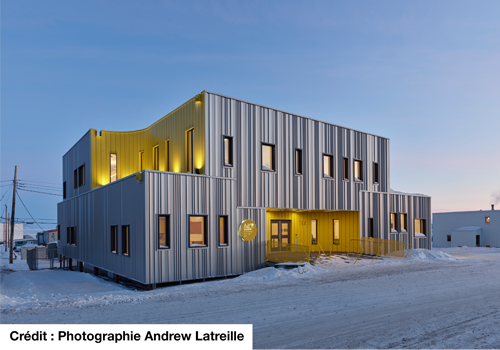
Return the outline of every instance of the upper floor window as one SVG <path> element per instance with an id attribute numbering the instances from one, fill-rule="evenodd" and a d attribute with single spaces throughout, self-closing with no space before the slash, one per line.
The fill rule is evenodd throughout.
<path id="1" fill-rule="evenodd" d="M 379 164 L 375 162 L 373 164 L 373 182 L 374 184 L 378 184 L 379 182 Z"/>
<path id="2" fill-rule="evenodd" d="M 79 186 L 81 186 L 85 185 L 85 164 L 84 164 L 80 166 L 78 170 L 79 180 Z"/>
<path id="3" fill-rule="evenodd" d="M 161 249 L 165 249 L 170 248 L 170 216 L 168 215 L 159 215 L 158 220 L 158 247 Z"/>
<path id="4" fill-rule="evenodd" d="M 110 182 L 113 182 L 117 180 L 117 155 L 115 154 L 110 154 Z"/>
<path id="5" fill-rule="evenodd" d="M 415 225 L 414 226 L 415 237 L 425 237 L 426 235 L 426 228 L 425 219 L 415 219 L 414 222 Z"/>
<path id="6" fill-rule="evenodd" d="M 71 244 L 75 246 L 77 245 L 77 228 L 75 227 L 71 227 Z"/>
<path id="7" fill-rule="evenodd" d="M 76 189 L 78 186 L 78 171 L 76 168 L 74 171 L 74 188 Z"/>
<path id="8" fill-rule="evenodd" d="M 166 163 L 165 167 L 165 171 L 170 171 L 169 164 L 169 140 L 166 140 L 165 143 L 165 159 Z"/>
<path id="9" fill-rule="evenodd" d="M 191 129 L 187 131 L 186 140 L 186 144 L 187 148 L 186 150 L 187 172 L 192 173 L 194 173 L 194 143 L 194 129 Z"/>
<path id="10" fill-rule="evenodd" d="M 295 174 L 300 175 L 301 175 L 303 171 L 302 168 L 302 150 L 300 149 L 295 149 Z"/>
<path id="11" fill-rule="evenodd" d="M 327 178 L 331 178 L 333 179 L 334 170 L 333 155 L 323 154 L 323 177 Z"/>
<path id="12" fill-rule="evenodd" d="M 233 142 L 232 137 L 224 136 L 223 140 L 224 156 L 224 166 L 232 166 L 233 164 Z"/>
<path id="13" fill-rule="evenodd" d="M 63 184 L 63 199 L 67 198 L 66 197 L 66 181 L 64 181 Z"/>
<path id="14" fill-rule="evenodd" d="M 490 223 L 490 216 L 486 216 L 485 219 L 485 223 L 488 224 Z"/>
<path id="15" fill-rule="evenodd" d="M 397 233 L 397 214 L 395 213 L 391 213 L 390 216 L 391 224 L 391 228 L 390 233 Z"/>
<path id="16" fill-rule="evenodd" d="M 406 233 L 408 229 L 407 226 L 407 214 L 403 213 L 401 213 L 400 216 L 400 225 L 401 227 L 400 232 L 402 233 Z"/>
<path id="17" fill-rule="evenodd" d="M 144 153 L 145 152 L 141 151 L 139 153 L 139 159 L 140 171 L 142 172 L 144 169 Z"/>
<path id="18" fill-rule="evenodd" d="M 219 216 L 219 246 L 227 246 L 228 244 L 228 217 L 226 216 Z"/>
<path id="19" fill-rule="evenodd" d="M 153 170 L 159 170 L 159 146 L 155 146 L 153 149 Z"/>
<path id="20" fill-rule="evenodd" d="M 367 226 L 368 236 L 369 238 L 373 238 L 375 237 L 374 232 L 374 219 L 372 218 L 368 218 L 368 228 Z"/>
<path id="21" fill-rule="evenodd" d="M 348 180 L 349 178 L 349 163 L 348 158 L 343 157 L 343 180 Z"/>
<path id="22" fill-rule="evenodd" d="M 262 143 L 262 167 L 261 169 L 265 171 L 276 171 L 275 164 L 275 147 L 274 145 Z"/>
<path id="23" fill-rule="evenodd" d="M 189 216 L 189 247 L 200 247 L 208 245 L 207 234 L 207 223 L 206 216 Z"/>
<path id="24" fill-rule="evenodd" d="M 355 181 L 363 181 L 363 162 L 360 160 L 354 160 L 354 175 Z"/>
<path id="25" fill-rule="evenodd" d="M 70 227 L 67 227 L 66 237 L 67 245 L 70 245 L 71 243 L 71 238 Z"/>

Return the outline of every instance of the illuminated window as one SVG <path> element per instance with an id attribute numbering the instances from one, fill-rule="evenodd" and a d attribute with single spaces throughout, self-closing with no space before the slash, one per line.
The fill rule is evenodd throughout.
<path id="1" fill-rule="evenodd" d="M 302 169 L 302 150 L 300 149 L 296 149 L 295 152 L 295 174 L 299 175 L 302 174 L 303 170 Z"/>
<path id="2" fill-rule="evenodd" d="M 323 157 L 323 177 L 325 178 L 329 178 L 333 179 L 334 170 L 333 163 L 333 157 L 332 155 L 324 154 Z"/>
<path id="3" fill-rule="evenodd" d="M 219 246 L 227 246 L 228 244 L 228 217 L 226 216 L 219 216 Z"/>
<path id="4" fill-rule="evenodd" d="M 159 170 L 159 146 L 155 146 L 153 149 L 153 170 Z"/>
<path id="5" fill-rule="evenodd" d="M 266 144 L 262 143 L 262 167 L 261 169 L 265 171 L 275 171 L 275 146 L 270 144 Z"/>
<path id="6" fill-rule="evenodd" d="M 232 137 L 224 136 L 223 140 L 224 152 L 224 166 L 232 166 L 233 164 L 233 142 Z"/>
<path id="7" fill-rule="evenodd" d="M 374 225 L 373 218 L 368 218 L 368 237 L 370 238 L 374 238 Z"/>
<path id="8" fill-rule="evenodd" d="M 161 249 L 166 249 L 170 248 L 170 216 L 168 215 L 159 215 L 158 220 L 158 247 Z"/>
<path id="9" fill-rule="evenodd" d="M 170 171 L 169 164 L 169 140 L 166 140 L 165 143 L 165 159 L 166 163 L 165 167 L 165 171 Z"/>
<path id="10" fill-rule="evenodd" d="M 447 242 L 451 242 L 451 235 L 447 235 Z"/>
<path id="11" fill-rule="evenodd" d="M 360 160 L 354 160 L 354 173 L 355 181 L 363 181 L 363 162 Z"/>
<path id="12" fill-rule="evenodd" d="M 343 158 L 343 180 L 348 180 L 349 178 L 349 165 L 348 158 Z"/>
<path id="13" fill-rule="evenodd" d="M 401 214 L 400 215 L 400 222 L 401 228 L 400 232 L 402 233 L 406 233 L 408 229 L 407 226 L 407 214 L 403 213 Z"/>
<path id="14" fill-rule="evenodd" d="M 189 247 L 202 247 L 207 246 L 208 242 L 207 241 L 206 216 L 189 216 Z"/>
<path id="15" fill-rule="evenodd" d="M 334 219 L 333 222 L 333 244 L 335 245 L 339 245 L 340 243 L 340 224 L 338 219 Z"/>
<path id="16" fill-rule="evenodd" d="M 113 253 L 117 254 L 117 226 L 111 226 L 110 235 L 110 247 L 111 253 Z"/>
<path id="17" fill-rule="evenodd" d="M 317 244 L 317 221 L 318 220 L 315 219 L 311 220 L 311 244 L 313 244 L 313 245 Z"/>
<path id="18" fill-rule="evenodd" d="M 186 152 L 187 156 L 186 155 L 187 167 L 187 172 L 192 173 L 194 173 L 194 167 L 193 160 L 194 156 L 193 152 L 194 148 L 194 138 L 193 140 L 194 134 L 194 129 L 192 129 L 187 131 L 187 141 L 186 139 L 187 144 L 187 148 Z"/>
<path id="19" fill-rule="evenodd" d="M 75 227 L 71 227 L 71 244 L 75 246 L 77 245 L 77 228 Z"/>
<path id="20" fill-rule="evenodd" d="M 425 219 L 415 219 L 414 222 L 414 227 L 415 237 L 425 237 L 426 235 L 426 230 Z"/>
<path id="21" fill-rule="evenodd" d="M 122 227 L 122 254 L 128 256 L 130 256 L 129 247 L 129 226 L 127 225 L 123 226 Z"/>
<path id="22" fill-rule="evenodd" d="M 117 155 L 115 154 L 110 154 L 110 182 L 113 182 L 117 180 Z"/>
<path id="23" fill-rule="evenodd" d="M 374 184 L 378 184 L 379 182 L 379 167 L 378 163 L 373 162 L 373 180 Z"/>
<path id="24" fill-rule="evenodd" d="M 78 170 L 79 176 L 79 186 L 81 186 L 85 185 L 85 164 L 81 165 Z"/>
<path id="25" fill-rule="evenodd" d="M 390 216 L 391 224 L 391 228 L 390 233 L 395 233 L 399 232 L 396 230 L 398 229 L 397 224 L 397 214 L 395 213 L 391 213 Z"/>
<path id="26" fill-rule="evenodd" d="M 144 169 L 144 153 L 145 152 L 141 151 L 139 153 L 139 159 L 140 171 L 142 172 Z"/>
<path id="27" fill-rule="evenodd" d="M 490 218 L 491 217 L 487 216 L 485 218 L 485 223 L 488 224 L 490 223 Z"/>

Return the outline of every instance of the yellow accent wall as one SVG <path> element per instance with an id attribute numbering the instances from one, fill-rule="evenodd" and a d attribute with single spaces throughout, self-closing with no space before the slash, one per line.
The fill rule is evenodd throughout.
<path id="1" fill-rule="evenodd" d="M 110 183 L 110 154 L 117 153 L 117 180 L 141 171 L 139 152 L 144 151 L 144 169 L 153 170 L 153 150 L 154 146 L 159 146 L 159 171 L 167 171 L 166 140 L 169 140 L 170 152 L 168 170 L 174 172 L 187 172 L 186 157 L 186 143 L 185 138 L 186 130 L 194 128 L 194 167 L 200 169 L 200 175 L 205 173 L 205 131 L 204 92 L 190 100 L 149 127 L 138 131 L 122 132 L 102 131 L 99 137 L 95 129 L 91 129 L 91 183 L 92 189 Z"/>
<path id="2" fill-rule="evenodd" d="M 349 251 L 349 243 L 350 239 L 359 239 L 360 235 L 359 211 L 337 211 L 331 212 L 319 211 L 307 212 L 285 211 L 268 211 L 266 212 L 267 241 L 269 241 L 271 236 L 271 220 L 291 220 L 291 243 L 295 243 L 295 238 L 297 238 L 297 244 L 310 246 L 312 251 L 319 250 L 319 245 L 312 245 L 311 232 L 311 220 L 317 219 L 317 236 L 318 242 L 325 251 L 329 251 L 332 246 L 332 251 L 343 252 Z M 340 240 L 339 245 L 333 245 L 333 220 L 338 218 L 340 227 Z"/>

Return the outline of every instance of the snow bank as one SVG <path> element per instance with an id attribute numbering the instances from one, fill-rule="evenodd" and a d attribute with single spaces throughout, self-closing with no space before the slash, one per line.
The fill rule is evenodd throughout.
<path id="1" fill-rule="evenodd" d="M 423 249 L 415 249 L 410 252 L 410 261 L 431 261 L 435 262 L 444 261 L 457 261 L 460 260 L 453 256 L 448 254 L 441 251 L 435 251 Z"/>
<path id="2" fill-rule="evenodd" d="M 261 282 L 269 282 L 278 280 L 282 279 L 299 278 L 315 275 L 321 274 L 327 272 L 327 271 L 317 266 L 313 266 L 309 263 L 305 263 L 304 267 L 299 267 L 291 269 L 269 267 L 247 273 L 233 280 L 238 283 L 247 282 L 257 283 Z"/>

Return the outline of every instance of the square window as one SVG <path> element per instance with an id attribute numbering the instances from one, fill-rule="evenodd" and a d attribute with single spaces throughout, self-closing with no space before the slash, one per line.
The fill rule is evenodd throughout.
<path id="1" fill-rule="evenodd" d="M 354 173 L 355 181 L 363 181 L 363 162 L 360 160 L 354 160 Z"/>
<path id="2" fill-rule="evenodd" d="M 316 245 L 317 243 L 317 221 L 318 220 L 314 219 L 312 220 L 311 221 L 311 244 Z"/>
<path id="3" fill-rule="evenodd" d="M 349 178 L 349 163 L 348 158 L 343 158 L 343 180 L 348 180 Z"/>
<path id="4" fill-rule="evenodd" d="M 451 235 L 447 235 L 447 242 L 451 242 Z"/>
<path id="5" fill-rule="evenodd" d="M 161 249 L 169 249 L 170 247 L 170 215 L 159 215 L 158 220 L 158 248 Z"/>
<path id="6" fill-rule="evenodd" d="M 228 244 L 228 217 L 226 216 L 219 216 L 219 246 L 227 246 Z"/>
<path id="7" fill-rule="evenodd" d="M 115 154 L 110 154 L 110 182 L 113 182 L 117 180 L 117 155 Z"/>
<path id="8" fill-rule="evenodd" d="M 401 228 L 400 232 L 402 233 L 406 233 L 408 228 L 407 227 L 407 214 L 403 213 L 401 214 L 400 215 L 400 222 Z"/>
<path id="9" fill-rule="evenodd" d="M 270 144 L 266 144 L 262 143 L 262 165 L 261 169 L 265 171 L 275 171 L 275 146 Z"/>
<path id="10" fill-rule="evenodd" d="M 488 224 L 490 223 L 490 218 L 491 217 L 487 216 L 485 218 L 485 223 Z"/>
<path id="11" fill-rule="evenodd" d="M 379 164 L 374 162 L 373 165 L 373 182 L 374 184 L 378 184 L 379 182 Z"/>
<path id="12" fill-rule="evenodd" d="M 111 226 L 110 233 L 110 247 L 111 253 L 113 253 L 117 254 L 117 226 L 115 225 L 113 226 Z"/>
<path id="13" fill-rule="evenodd" d="M 206 216 L 189 216 L 189 247 L 204 247 L 208 245 L 207 235 L 207 231 L 206 222 L 207 224 Z"/>
<path id="14" fill-rule="evenodd" d="M 295 174 L 297 175 L 301 175 L 302 173 L 302 150 L 300 149 L 295 149 Z"/>
<path id="15" fill-rule="evenodd" d="M 333 161 L 333 155 L 323 154 L 323 177 L 333 179 L 334 170 Z"/>
<path id="16" fill-rule="evenodd" d="M 415 225 L 414 228 L 415 232 L 414 236 L 417 237 L 426 237 L 426 230 L 425 219 L 415 219 L 414 221 Z"/>
<path id="17" fill-rule="evenodd" d="M 123 226 L 122 227 L 122 254 L 128 256 L 130 256 L 129 247 L 129 225 L 125 225 Z"/>

